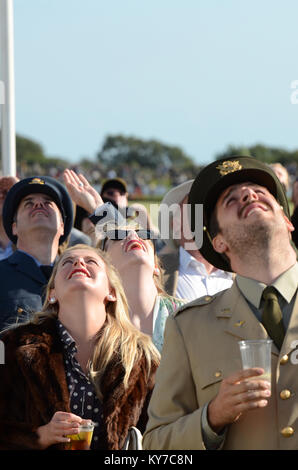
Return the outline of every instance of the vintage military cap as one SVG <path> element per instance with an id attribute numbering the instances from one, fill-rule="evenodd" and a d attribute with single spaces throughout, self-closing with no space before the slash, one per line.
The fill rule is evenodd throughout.
<path id="1" fill-rule="evenodd" d="M 190 191 L 188 202 L 191 207 L 191 230 L 195 232 L 195 204 L 203 204 L 203 219 L 204 223 L 203 242 L 202 246 L 199 248 L 202 255 L 212 264 L 216 267 L 227 271 L 231 271 L 231 267 L 224 257 L 214 250 L 209 232 L 210 217 L 220 194 L 229 186 L 243 182 L 250 182 L 258 184 L 267 188 L 283 208 L 286 216 L 290 218 L 289 208 L 287 198 L 282 185 L 278 178 L 270 166 L 260 161 L 253 157 L 241 156 L 236 156 L 226 159 L 216 160 L 202 169 L 195 179 Z"/>
<path id="2" fill-rule="evenodd" d="M 72 201 L 65 187 L 57 180 L 48 176 L 39 177 L 35 176 L 27 178 L 21 180 L 17 183 L 8 191 L 3 208 L 3 224 L 7 235 L 13 243 L 17 243 L 17 237 L 12 232 L 12 227 L 14 216 L 22 199 L 29 194 L 38 193 L 45 194 L 52 198 L 60 210 L 64 224 L 64 233 L 59 240 L 59 244 L 63 243 L 69 235 L 73 225 L 73 208 Z"/>

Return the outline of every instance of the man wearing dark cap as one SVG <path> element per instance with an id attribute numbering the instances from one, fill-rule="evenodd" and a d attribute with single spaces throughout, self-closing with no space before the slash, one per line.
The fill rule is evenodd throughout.
<path id="1" fill-rule="evenodd" d="M 126 208 L 128 205 L 128 192 L 126 182 L 121 178 L 116 177 L 114 178 L 108 179 L 105 181 L 103 183 L 100 194 L 103 200 L 110 200 L 116 203 L 118 208 Z"/>
<path id="2" fill-rule="evenodd" d="M 205 258 L 219 269 L 230 270 L 237 274 L 232 287 L 213 296 L 207 296 L 194 301 L 183 307 L 167 321 L 161 363 L 157 374 L 155 387 L 149 407 L 149 422 L 144 437 L 143 448 L 151 449 L 298 449 L 298 403 L 295 396 L 298 385 L 297 361 L 298 329 L 298 301 L 297 297 L 298 271 L 296 254 L 291 241 L 292 225 L 290 221 L 287 200 L 281 184 L 271 168 L 251 157 L 234 157 L 214 162 L 203 169 L 193 183 L 189 196 L 191 208 L 191 229 L 196 230 L 195 204 L 203 204 L 204 222 L 203 246 L 199 249 Z M 260 377 L 264 371 L 259 368 L 242 369 L 238 340 L 253 339 L 273 339 L 271 359 L 272 363 L 272 384 Z"/>
<path id="3" fill-rule="evenodd" d="M 32 177 L 21 180 L 12 187 L 7 194 L 3 209 L 3 224 L 8 237 L 16 245 L 17 249 L 12 255 L 0 262 L 0 303 L 1 307 L 0 314 L 0 331 L 12 323 L 28 320 L 30 314 L 41 309 L 43 292 L 51 272 L 53 264 L 57 255 L 59 246 L 66 240 L 71 230 L 73 221 L 72 202 L 64 186 L 56 180 L 50 177 Z"/>

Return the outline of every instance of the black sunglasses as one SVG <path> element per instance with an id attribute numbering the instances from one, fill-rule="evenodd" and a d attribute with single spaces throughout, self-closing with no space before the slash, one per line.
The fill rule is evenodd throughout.
<path id="1" fill-rule="evenodd" d="M 101 249 L 104 251 L 107 239 L 115 241 L 123 240 L 128 236 L 131 231 L 133 231 L 139 235 L 137 236 L 143 240 L 151 240 L 153 243 L 154 247 L 154 251 L 156 251 L 155 246 L 156 236 L 153 231 L 149 230 L 141 229 L 132 230 L 120 229 L 116 229 L 112 230 L 108 230 L 105 234 L 107 236 L 102 240 L 101 245 Z"/>

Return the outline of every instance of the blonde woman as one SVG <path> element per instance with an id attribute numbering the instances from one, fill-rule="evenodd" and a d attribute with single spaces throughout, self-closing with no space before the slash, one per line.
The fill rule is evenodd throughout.
<path id="1" fill-rule="evenodd" d="M 119 278 L 113 267 L 97 249 L 83 245 L 77 245 L 66 250 L 56 264 L 48 284 L 45 302 L 42 311 L 35 315 L 31 322 L 5 331 L 1 337 L 5 347 L 5 364 L 0 367 L 0 449 L 44 449 L 51 448 L 64 449 L 68 441 L 67 435 L 78 432 L 78 427 L 83 419 L 92 420 L 95 424 L 91 449 L 117 450 L 122 448 L 129 429 L 133 425 L 144 431 L 147 419 L 147 405 L 153 388 L 155 371 L 159 362 L 159 355 L 150 338 L 132 325 L 129 318 L 126 298 Z"/>

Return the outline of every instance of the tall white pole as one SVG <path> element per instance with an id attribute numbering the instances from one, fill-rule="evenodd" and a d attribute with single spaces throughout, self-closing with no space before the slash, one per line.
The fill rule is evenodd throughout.
<path id="1" fill-rule="evenodd" d="M 16 144 L 15 121 L 15 92 L 14 69 L 14 38 L 13 15 L 13 0 L 0 0 L 0 28 L 1 32 L 0 43 L 1 58 L 0 67 L 1 74 L 0 91 L 1 127 L 1 135 L 2 173 L 6 176 L 16 176 Z"/>

